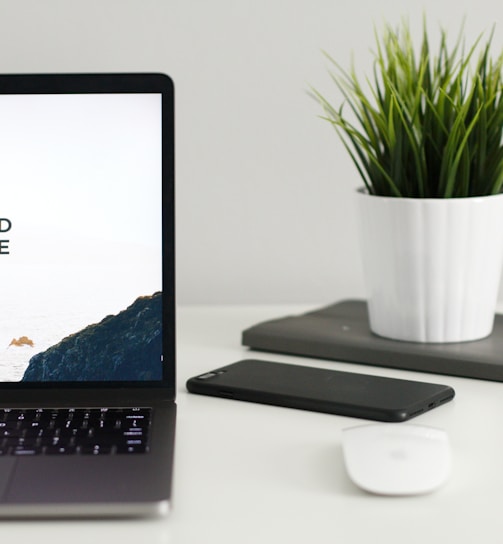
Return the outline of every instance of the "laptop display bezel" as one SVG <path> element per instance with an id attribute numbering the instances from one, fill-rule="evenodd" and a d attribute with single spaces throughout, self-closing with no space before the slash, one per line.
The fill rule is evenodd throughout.
<path id="1" fill-rule="evenodd" d="M 160 93 L 162 97 L 162 274 L 163 287 L 162 308 L 163 375 L 161 380 L 151 381 L 64 381 L 0 382 L 0 390 L 33 389 L 39 390 L 68 388 L 85 390 L 90 389 L 130 389 L 159 388 L 163 390 L 163 395 L 175 398 L 175 358 L 176 354 L 175 309 L 175 253 L 174 172 L 175 161 L 174 138 L 174 86 L 170 77 L 160 73 L 106 73 L 70 74 L 0 74 L 0 95 L 13 94 L 89 94 L 112 93 Z"/>

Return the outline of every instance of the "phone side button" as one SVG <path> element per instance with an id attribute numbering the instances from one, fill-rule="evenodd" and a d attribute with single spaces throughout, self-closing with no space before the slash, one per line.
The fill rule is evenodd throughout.
<path id="1" fill-rule="evenodd" d="M 224 390 L 220 390 L 218 395 L 225 398 L 234 399 L 234 395 L 232 391 Z"/>

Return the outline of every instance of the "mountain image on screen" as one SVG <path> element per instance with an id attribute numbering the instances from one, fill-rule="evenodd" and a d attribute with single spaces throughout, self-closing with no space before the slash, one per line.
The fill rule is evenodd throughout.
<path id="1" fill-rule="evenodd" d="M 162 292 L 157 292 L 150 296 L 140 296 L 129 307 L 115 315 L 109 315 L 100 322 L 88 326 L 82 330 L 65 338 L 55 345 L 32 357 L 22 379 L 23 382 L 58 381 L 145 381 L 162 379 Z"/>

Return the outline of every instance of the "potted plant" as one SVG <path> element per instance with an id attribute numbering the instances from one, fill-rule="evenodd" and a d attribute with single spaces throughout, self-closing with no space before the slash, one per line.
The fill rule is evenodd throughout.
<path id="1" fill-rule="evenodd" d="M 446 30 L 440 30 L 438 51 L 433 55 L 425 22 L 419 48 L 415 48 L 408 23 L 403 22 L 395 29 L 387 25 L 381 35 L 377 34 L 373 76 L 362 84 L 353 67 L 347 72 L 329 55 L 332 78 L 342 95 L 342 105 L 335 107 L 320 93 L 314 92 L 325 112 L 325 118 L 335 127 L 364 182 L 364 187 L 357 192 L 360 209 L 364 273 L 367 285 L 370 328 L 375 334 L 395 339 L 425 342 L 455 342 L 481 339 L 492 332 L 503 259 L 503 105 L 502 54 L 493 60 L 490 54 L 492 34 L 483 46 L 481 36 L 467 49 L 461 31 L 453 46 L 449 48 Z"/>

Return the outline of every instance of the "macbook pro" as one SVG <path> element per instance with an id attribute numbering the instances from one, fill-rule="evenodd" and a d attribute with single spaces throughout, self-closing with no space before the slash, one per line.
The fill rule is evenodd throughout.
<path id="1" fill-rule="evenodd" d="M 57 74 L 51 75 L 0 75 L 0 516 L 138 516 L 164 514 L 170 507 L 175 425 L 174 177 L 174 137 L 173 86 L 169 76 L 158 74 Z"/>

